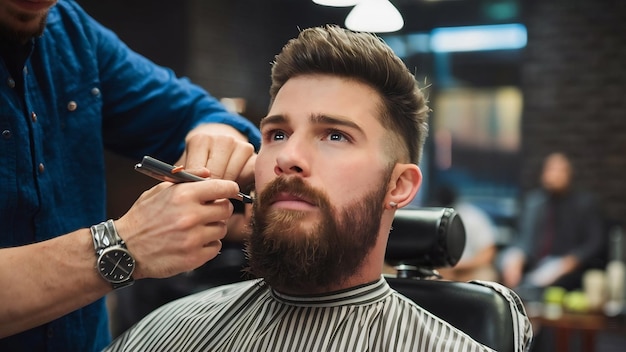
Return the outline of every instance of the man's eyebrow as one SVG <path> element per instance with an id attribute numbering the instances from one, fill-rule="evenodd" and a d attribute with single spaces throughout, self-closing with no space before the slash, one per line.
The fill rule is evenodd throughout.
<path id="1" fill-rule="evenodd" d="M 260 126 L 261 128 L 266 124 L 282 124 L 287 122 L 287 118 L 285 116 L 281 115 L 270 115 L 272 116 L 267 116 L 263 118 L 260 122 Z"/>
<path id="2" fill-rule="evenodd" d="M 336 125 L 343 126 L 354 129 L 362 133 L 364 132 L 359 125 L 352 121 L 344 118 L 336 117 L 325 115 L 319 114 L 321 115 L 312 115 L 310 119 L 313 124 L 319 124 Z"/>
<path id="3" fill-rule="evenodd" d="M 344 118 L 334 117 L 326 115 L 320 114 L 314 114 L 316 115 L 311 115 L 310 120 L 312 124 L 327 125 L 336 125 L 343 126 L 354 129 L 362 133 L 364 133 L 362 129 L 359 125 L 352 121 Z M 264 118 L 260 121 L 260 128 L 267 124 L 281 124 L 288 123 L 289 119 L 283 115 L 271 115 Z"/>

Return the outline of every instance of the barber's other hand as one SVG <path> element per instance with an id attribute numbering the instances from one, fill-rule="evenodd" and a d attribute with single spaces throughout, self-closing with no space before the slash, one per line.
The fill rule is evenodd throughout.
<path id="1" fill-rule="evenodd" d="M 163 182 L 143 193 L 125 215 L 115 222 L 119 234 L 137 261 L 136 272 L 132 275 L 137 279 L 148 277 L 155 278 L 163 278 L 194 269 L 216 256 L 221 248 L 221 240 L 227 232 L 226 221 L 232 214 L 233 208 L 228 198 L 236 198 L 239 187 L 233 181 L 221 180 L 208 180 L 206 181 L 175 184 Z"/>
<path id="2" fill-rule="evenodd" d="M 254 182 L 254 164 L 256 157 L 253 145 L 249 143 L 245 136 L 231 126 L 220 124 L 205 124 L 197 127 L 189 133 L 186 139 L 186 149 L 182 156 L 176 164 L 184 166 L 185 170 L 203 177 L 208 177 L 236 181 L 244 191 Z M 208 174 L 205 169 L 209 170 Z"/>

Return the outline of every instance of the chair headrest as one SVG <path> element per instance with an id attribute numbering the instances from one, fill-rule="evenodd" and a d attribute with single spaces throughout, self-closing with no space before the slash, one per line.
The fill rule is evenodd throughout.
<path id="1" fill-rule="evenodd" d="M 465 229 L 460 217 L 453 208 L 434 207 L 430 208 L 397 209 L 389 237 L 385 258 L 387 263 L 393 266 L 406 265 L 429 269 L 451 267 L 457 264 L 465 247 Z"/>

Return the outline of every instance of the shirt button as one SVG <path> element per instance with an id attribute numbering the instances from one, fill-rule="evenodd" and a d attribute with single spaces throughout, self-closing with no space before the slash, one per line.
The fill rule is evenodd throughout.
<path id="1" fill-rule="evenodd" d="M 7 81 L 7 83 L 10 88 L 14 88 L 15 86 L 15 80 L 12 78 L 8 78 Z"/>
<path id="2" fill-rule="evenodd" d="M 39 173 L 43 173 L 45 171 L 45 167 L 43 163 L 41 163 L 38 165 L 38 169 Z"/>
<path id="3" fill-rule="evenodd" d="M 91 93 L 93 96 L 97 96 L 101 93 L 100 92 L 99 88 L 95 87 L 91 89 Z"/>
<path id="4" fill-rule="evenodd" d="M 23 68 L 23 72 L 26 76 L 28 73 L 28 69 L 25 65 Z"/>
<path id="5" fill-rule="evenodd" d="M 5 139 L 10 139 L 12 135 L 12 134 L 10 130 L 6 130 L 2 131 L 2 137 Z"/>
<path id="6" fill-rule="evenodd" d="M 48 338 L 52 338 L 54 335 L 52 327 L 48 327 L 47 332 L 47 336 Z"/>
<path id="7" fill-rule="evenodd" d="M 77 108 L 77 103 L 74 101 L 70 101 L 67 105 L 67 109 L 70 111 L 75 111 Z"/>
<path id="8" fill-rule="evenodd" d="M 35 112 L 31 112 L 31 118 L 33 122 L 37 122 L 37 116 Z"/>

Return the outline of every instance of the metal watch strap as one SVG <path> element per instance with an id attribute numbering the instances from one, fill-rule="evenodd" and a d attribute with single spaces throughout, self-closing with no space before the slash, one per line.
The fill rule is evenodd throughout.
<path id="1" fill-rule="evenodd" d="M 95 250 L 97 256 L 100 251 L 108 247 L 118 244 L 122 244 L 123 240 L 119 236 L 115 228 L 113 220 L 109 219 L 107 221 L 91 226 L 91 232 Z"/>

